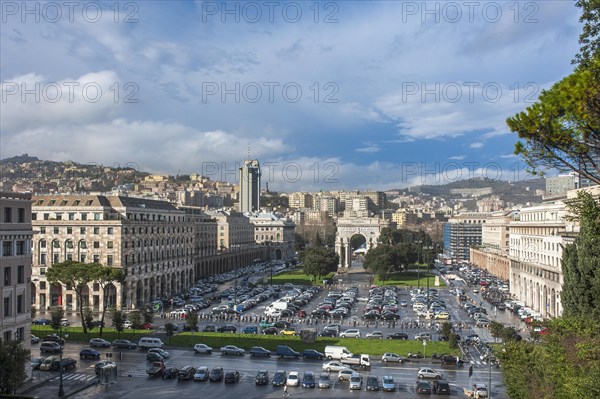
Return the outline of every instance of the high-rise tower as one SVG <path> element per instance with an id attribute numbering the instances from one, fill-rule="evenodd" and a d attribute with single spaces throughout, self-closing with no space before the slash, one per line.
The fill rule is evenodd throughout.
<path id="1" fill-rule="evenodd" d="M 240 170 L 240 175 L 239 206 L 240 212 L 244 213 L 251 212 L 257 212 L 260 208 L 260 196 L 261 186 L 260 182 L 261 174 L 260 168 L 258 160 L 245 160 Z"/>

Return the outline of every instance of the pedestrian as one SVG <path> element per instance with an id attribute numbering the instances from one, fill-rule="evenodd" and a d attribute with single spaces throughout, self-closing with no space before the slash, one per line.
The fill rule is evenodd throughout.
<path id="1" fill-rule="evenodd" d="M 283 393 L 283 397 L 286 398 L 289 396 L 287 389 L 287 385 L 284 385 Z"/>

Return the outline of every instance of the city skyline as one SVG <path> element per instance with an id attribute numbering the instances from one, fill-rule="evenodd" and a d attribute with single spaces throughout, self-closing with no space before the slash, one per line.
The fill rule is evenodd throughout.
<path id="1" fill-rule="evenodd" d="M 310 191 L 344 189 L 390 189 L 428 183 L 440 184 L 472 177 L 523 180 L 528 177 L 523 164 L 512 154 L 516 136 L 508 131 L 504 119 L 528 107 L 541 91 L 573 71 L 569 59 L 578 51 L 578 8 L 567 2 L 495 3 L 456 3 L 454 8 L 438 2 L 368 2 L 279 3 L 272 9 L 262 2 L 229 2 L 229 8 L 218 2 L 160 2 L 122 4 L 117 9 L 101 2 L 85 9 L 74 4 L 74 10 L 48 7 L 48 3 L 35 3 L 26 11 L 20 3 L 3 4 L 2 97 L 3 116 L 0 127 L 0 159 L 27 152 L 44 159 L 110 165 L 132 163 L 153 174 L 176 174 L 215 172 L 235 174 L 250 147 L 250 157 L 261 161 L 263 180 L 274 191 Z"/>

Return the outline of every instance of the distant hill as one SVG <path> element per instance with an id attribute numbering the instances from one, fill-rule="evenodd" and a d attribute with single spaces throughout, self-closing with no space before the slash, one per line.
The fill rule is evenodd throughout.
<path id="1" fill-rule="evenodd" d="M 18 163 L 18 164 L 22 163 L 26 163 L 38 161 L 40 159 L 34 156 L 32 157 L 27 154 L 27 153 L 21 155 L 12 157 L 1 160 L 0 159 L 0 163 Z"/>

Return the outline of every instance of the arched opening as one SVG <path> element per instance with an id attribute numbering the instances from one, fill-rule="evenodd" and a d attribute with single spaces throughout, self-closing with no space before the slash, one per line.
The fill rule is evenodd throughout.
<path id="1" fill-rule="evenodd" d="M 31 305 L 34 306 L 35 304 L 37 292 L 37 289 L 35 283 L 31 282 L 30 284 L 31 290 Z"/>
<path id="2" fill-rule="evenodd" d="M 140 308 L 145 303 L 144 292 L 143 282 L 141 280 L 137 282 L 136 289 L 136 307 Z"/>
<path id="3" fill-rule="evenodd" d="M 62 294 L 63 288 L 61 284 L 59 283 L 55 283 L 50 286 L 50 306 L 58 306 L 62 307 L 63 306 L 62 299 Z"/>
<path id="4" fill-rule="evenodd" d="M 277 248 L 275 251 L 275 259 L 278 260 L 282 259 L 282 252 L 280 248 Z"/>
<path id="5" fill-rule="evenodd" d="M 110 308 L 117 307 L 117 290 L 114 284 L 110 283 L 105 287 L 105 292 L 106 298 L 105 297 L 106 304 L 104 305 Z"/>

